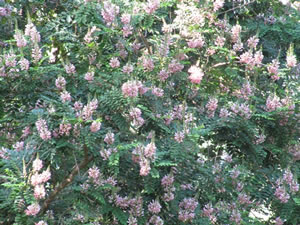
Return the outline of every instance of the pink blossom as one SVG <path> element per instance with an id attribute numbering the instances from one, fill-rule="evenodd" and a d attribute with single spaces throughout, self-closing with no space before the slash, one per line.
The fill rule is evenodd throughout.
<path id="1" fill-rule="evenodd" d="M 34 195 L 35 199 L 41 199 L 45 198 L 46 192 L 44 186 L 45 185 L 36 185 L 34 188 Z"/>
<path id="2" fill-rule="evenodd" d="M 133 68 L 134 69 L 132 65 L 128 64 L 126 65 L 122 68 L 122 72 L 125 73 L 129 74 L 133 72 Z"/>
<path id="3" fill-rule="evenodd" d="M 221 118 L 225 118 L 229 117 L 230 113 L 229 112 L 226 108 L 221 108 L 220 111 L 219 117 Z"/>
<path id="4" fill-rule="evenodd" d="M 150 224 L 159 225 L 163 225 L 164 223 L 164 222 L 159 216 L 155 215 L 154 215 L 150 218 L 149 222 Z"/>
<path id="5" fill-rule="evenodd" d="M 17 43 L 17 47 L 21 48 L 26 46 L 27 45 L 27 41 L 26 40 L 20 31 L 16 31 L 16 35 L 15 33 L 14 38 L 15 38 Z"/>
<path id="6" fill-rule="evenodd" d="M 47 171 L 43 171 L 40 175 L 40 181 L 43 183 L 47 182 L 51 177 L 51 174 L 49 169 L 45 170 Z"/>
<path id="7" fill-rule="evenodd" d="M 222 0 L 214 0 L 213 7 L 214 5 L 214 9 L 213 9 L 215 12 L 224 6 L 224 2 L 226 1 Z"/>
<path id="8" fill-rule="evenodd" d="M 264 57 L 262 53 L 262 51 L 257 51 L 254 56 L 254 62 L 258 67 L 261 66 L 262 62 L 262 61 Z"/>
<path id="9" fill-rule="evenodd" d="M 64 135 L 69 136 L 70 134 L 70 130 L 72 129 L 72 125 L 69 123 L 67 124 L 61 123 L 59 129 L 59 133 L 60 135 Z"/>
<path id="10" fill-rule="evenodd" d="M 168 67 L 168 72 L 172 74 L 172 73 L 176 73 L 182 71 L 182 70 L 184 67 L 184 66 L 175 60 L 172 60 Z"/>
<path id="11" fill-rule="evenodd" d="M 94 133 L 98 131 L 98 129 L 99 131 L 101 127 L 101 123 L 96 121 L 93 121 L 90 127 L 91 132 L 95 132 Z"/>
<path id="12" fill-rule="evenodd" d="M 20 151 L 24 149 L 24 142 L 22 141 L 20 142 L 16 142 L 13 146 L 16 151 Z"/>
<path id="13" fill-rule="evenodd" d="M 158 97 L 162 97 L 164 94 L 164 90 L 160 88 L 154 87 L 152 89 L 152 94 Z"/>
<path id="14" fill-rule="evenodd" d="M 64 89 L 66 84 L 66 81 L 64 77 L 58 77 L 55 82 L 57 88 L 60 90 Z"/>
<path id="15" fill-rule="evenodd" d="M 219 35 L 215 41 L 215 45 L 219 47 L 223 47 L 225 43 L 226 39 L 224 37 L 220 36 Z"/>
<path id="16" fill-rule="evenodd" d="M 94 181 L 98 179 L 100 176 L 100 172 L 98 168 L 94 166 L 94 167 L 89 169 L 88 172 L 88 174 L 89 178 L 94 180 Z"/>
<path id="17" fill-rule="evenodd" d="M 122 85 L 122 92 L 125 97 L 137 97 L 138 95 L 139 88 L 140 86 L 138 82 L 136 81 L 128 81 Z"/>
<path id="18" fill-rule="evenodd" d="M 152 14 L 159 8 L 160 4 L 160 0 L 148 0 L 148 1 L 145 6 L 145 10 L 147 14 Z"/>
<path id="19" fill-rule="evenodd" d="M 277 75 L 278 73 L 279 65 L 279 61 L 275 59 L 276 60 L 273 60 L 271 64 L 267 67 L 269 73 L 273 75 Z"/>
<path id="20" fill-rule="evenodd" d="M 6 54 L 4 55 L 5 61 L 5 65 L 8 67 L 15 67 L 17 63 L 16 59 L 16 55 L 13 53 L 8 53 L 10 54 Z"/>
<path id="21" fill-rule="evenodd" d="M 123 14 L 121 17 L 121 22 L 124 24 L 129 24 L 131 20 L 131 15 L 129 14 Z"/>
<path id="22" fill-rule="evenodd" d="M 74 109 L 77 111 L 81 110 L 83 106 L 83 104 L 81 102 L 77 101 L 74 103 Z"/>
<path id="23" fill-rule="evenodd" d="M 42 52 L 38 45 L 37 44 L 33 47 L 35 48 L 32 48 L 32 53 L 31 55 L 34 60 L 33 61 L 34 63 L 38 63 L 39 61 L 42 57 Z"/>
<path id="24" fill-rule="evenodd" d="M 51 139 L 51 132 L 49 131 L 45 120 L 41 119 L 40 119 L 36 122 L 36 126 L 40 136 L 43 140 L 47 140 Z"/>
<path id="25" fill-rule="evenodd" d="M 148 158 L 153 159 L 156 152 L 156 147 L 154 143 L 152 142 L 150 143 L 145 147 L 144 152 L 144 156 Z"/>
<path id="26" fill-rule="evenodd" d="M 88 72 L 86 73 L 84 79 L 85 77 L 85 81 L 86 79 L 89 83 L 90 82 L 94 80 L 94 72 L 92 71 L 90 72 Z"/>
<path id="27" fill-rule="evenodd" d="M 248 46 L 250 48 L 251 48 L 255 49 L 259 41 L 259 39 L 255 36 L 252 37 L 247 40 Z"/>
<path id="28" fill-rule="evenodd" d="M 147 159 L 143 159 L 139 162 L 140 166 L 140 176 L 147 176 L 149 173 L 151 169 L 150 164 L 150 163 Z"/>
<path id="29" fill-rule="evenodd" d="M 167 71 L 163 70 L 161 70 L 158 75 L 158 76 L 160 80 L 164 81 L 169 77 L 169 73 Z"/>
<path id="30" fill-rule="evenodd" d="M 22 71 L 26 70 L 27 71 L 29 69 L 30 63 L 26 58 L 22 58 L 19 62 L 19 64 L 21 68 L 21 70 L 24 70 Z"/>
<path id="31" fill-rule="evenodd" d="M 166 175 L 162 178 L 161 183 L 161 185 L 165 188 L 169 187 L 173 184 L 174 180 L 174 176 L 170 174 L 171 175 Z"/>
<path id="32" fill-rule="evenodd" d="M 183 142 L 185 135 L 183 131 L 179 132 L 176 132 L 174 138 L 176 142 L 181 143 Z"/>
<path id="33" fill-rule="evenodd" d="M 274 195 L 279 199 L 281 203 L 287 203 L 290 197 L 290 195 L 288 194 L 283 186 L 278 186 L 275 191 Z"/>
<path id="34" fill-rule="evenodd" d="M 110 61 L 109 65 L 113 68 L 118 68 L 120 65 L 120 63 L 118 59 L 119 58 L 113 57 Z"/>
<path id="35" fill-rule="evenodd" d="M 203 71 L 198 67 L 194 65 L 193 67 L 192 65 L 188 71 L 191 75 L 189 77 L 190 81 L 195 84 L 200 84 L 200 82 L 201 82 L 204 75 Z"/>
<path id="36" fill-rule="evenodd" d="M 37 158 L 33 161 L 32 168 L 33 166 L 33 171 L 37 172 L 41 170 L 43 166 L 43 164 L 42 160 L 41 160 L 38 158 Z"/>
<path id="37" fill-rule="evenodd" d="M 151 72 L 154 68 L 155 67 L 154 64 L 153 60 L 150 58 L 143 58 L 143 64 L 142 62 L 145 71 Z"/>
<path id="38" fill-rule="evenodd" d="M 34 203 L 30 205 L 30 207 L 29 205 L 25 211 L 25 214 L 28 216 L 32 216 L 30 215 L 34 216 L 38 214 L 41 208 L 40 207 L 38 203 Z"/>
<path id="39" fill-rule="evenodd" d="M 133 27 L 129 25 L 125 25 L 125 27 L 124 25 L 122 29 L 123 35 L 123 37 L 127 37 L 133 33 L 133 31 L 132 33 Z M 124 56 L 123 58 L 125 58 Z"/>
<path id="40" fill-rule="evenodd" d="M 282 106 L 280 100 L 280 98 L 275 95 L 269 95 L 266 102 L 266 111 L 271 112 L 271 111 L 275 111 L 278 108 Z"/>
<path id="41" fill-rule="evenodd" d="M 104 143 L 105 142 L 110 145 L 112 145 L 113 144 L 115 140 L 114 137 L 114 133 L 108 132 L 105 137 L 104 139 Z"/>
<path id="42" fill-rule="evenodd" d="M 205 43 L 203 39 L 201 38 L 203 37 L 197 37 L 199 38 L 192 39 L 187 42 L 189 48 L 202 48 Z"/>
<path id="43" fill-rule="evenodd" d="M 70 63 L 66 65 L 65 66 L 65 70 L 67 74 L 75 74 L 76 73 L 76 69 L 74 65 Z"/>
<path id="44" fill-rule="evenodd" d="M 25 34 L 26 36 L 30 36 L 32 42 L 36 43 L 40 42 L 41 37 L 34 24 L 30 23 L 28 23 L 25 27 Z"/>
<path id="45" fill-rule="evenodd" d="M 286 58 L 287 63 L 286 61 L 287 68 L 288 67 L 295 67 L 297 64 L 297 60 L 295 55 L 288 54 Z"/>
<path id="46" fill-rule="evenodd" d="M 71 96 L 69 92 L 65 91 L 61 92 L 61 95 L 60 96 L 63 103 L 68 102 L 66 101 L 71 101 Z"/>
<path id="47" fill-rule="evenodd" d="M 236 224 L 240 224 L 241 220 L 241 215 L 237 210 L 233 210 L 231 215 L 230 220 L 236 223 Z"/>
<path id="48" fill-rule="evenodd" d="M 85 120 L 90 120 L 92 119 L 92 115 L 97 108 L 98 106 L 98 100 L 96 99 L 94 99 L 85 106 L 84 107 L 82 111 L 82 118 Z"/>
<path id="49" fill-rule="evenodd" d="M 149 212 L 154 213 L 152 214 L 157 214 L 161 211 L 161 207 L 160 203 L 156 200 L 154 201 L 152 201 L 148 204 L 148 208 Z"/>
<path id="50" fill-rule="evenodd" d="M 101 14 L 103 18 L 108 26 L 112 25 L 113 21 L 114 23 L 115 18 L 119 13 L 119 8 L 118 6 L 113 4 L 108 1 L 105 1 L 103 4 L 104 7 L 103 8 L 101 12 Z"/>
<path id="51" fill-rule="evenodd" d="M 232 34 L 231 36 L 232 40 L 234 43 L 238 42 L 238 41 L 240 37 L 240 35 L 242 28 L 241 26 L 237 24 L 238 25 L 233 26 L 231 30 L 231 34 Z"/>

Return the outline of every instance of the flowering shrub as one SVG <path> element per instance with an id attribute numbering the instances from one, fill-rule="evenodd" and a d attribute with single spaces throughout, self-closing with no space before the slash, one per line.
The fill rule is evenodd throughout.
<path id="1" fill-rule="evenodd" d="M 299 224 L 300 199 L 299 186 L 300 167 L 299 130 L 299 84 L 300 64 L 299 5 L 296 1 L 184 0 L 165 0 L 129 1 L 125 0 L 27 1 L 9 1 L 0 2 L 1 39 L 0 68 L 1 101 L 0 118 L 0 224 L 130 224 Z M 256 213 L 263 213 L 268 208 L 268 215 L 261 219 Z M 283 41 L 277 39 L 278 29 Z"/>

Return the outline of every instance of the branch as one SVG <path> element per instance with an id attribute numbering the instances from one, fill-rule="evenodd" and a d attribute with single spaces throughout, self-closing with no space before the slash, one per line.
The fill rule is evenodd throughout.
<path id="1" fill-rule="evenodd" d="M 242 5 L 240 5 L 226 11 L 219 13 L 219 15 L 222 14 L 232 11 L 236 9 L 241 8 L 247 5 L 251 4 L 255 2 L 255 1 L 256 0 L 252 1 L 246 3 Z"/>
<path id="2" fill-rule="evenodd" d="M 88 157 L 88 150 L 87 146 L 84 146 L 84 160 L 78 165 L 73 167 L 73 168 L 70 174 L 66 177 L 65 177 L 63 182 L 57 187 L 54 190 L 45 201 L 43 204 L 41 211 L 41 213 L 44 213 L 48 208 L 50 204 L 62 190 L 70 184 L 71 184 L 74 178 L 78 173 L 80 169 L 82 169 L 87 166 L 90 161 L 92 161 L 93 157 Z"/>

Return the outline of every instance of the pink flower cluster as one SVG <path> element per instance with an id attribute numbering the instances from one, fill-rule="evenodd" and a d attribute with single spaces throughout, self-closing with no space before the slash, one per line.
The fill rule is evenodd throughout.
<path id="1" fill-rule="evenodd" d="M 297 64 L 297 60 L 295 55 L 289 54 L 288 54 L 286 58 L 286 63 L 287 67 L 295 67 Z"/>
<path id="2" fill-rule="evenodd" d="M 188 71 L 190 74 L 189 79 L 192 83 L 196 84 L 200 84 L 200 82 L 201 82 L 204 75 L 203 71 L 197 66 L 193 65 L 195 66 L 191 66 Z"/>
<path id="3" fill-rule="evenodd" d="M 28 70 L 30 66 L 30 62 L 25 58 L 23 58 L 18 62 L 21 68 L 21 70 L 24 70 L 22 71 L 26 70 L 27 71 Z"/>
<path id="4" fill-rule="evenodd" d="M 153 87 L 152 90 L 152 94 L 158 97 L 162 97 L 164 94 L 164 90 L 160 88 L 156 87 Z"/>
<path id="5" fill-rule="evenodd" d="M 210 118 L 214 117 L 215 111 L 217 109 L 218 105 L 218 100 L 215 98 L 210 98 L 205 107 L 206 107 L 208 111 L 207 114 L 208 112 L 208 117 Z"/>
<path id="6" fill-rule="evenodd" d="M 155 66 L 153 60 L 151 58 L 143 57 L 142 64 L 145 71 L 150 72 L 154 69 Z"/>
<path id="7" fill-rule="evenodd" d="M 215 12 L 222 8 L 224 5 L 225 1 L 223 0 L 214 0 L 213 7 L 214 5 L 214 9 L 213 9 Z"/>
<path id="8" fill-rule="evenodd" d="M 271 64 L 268 65 L 267 69 L 268 71 L 271 75 L 271 79 L 275 81 L 279 79 L 278 73 L 279 71 L 278 72 L 279 66 L 279 61 L 276 59 L 274 59 Z"/>
<path id="9" fill-rule="evenodd" d="M 26 46 L 27 45 L 27 41 L 26 40 L 22 34 L 21 31 L 17 30 L 14 36 L 14 39 L 15 37 L 17 43 L 17 47 L 21 48 Z"/>
<path id="10" fill-rule="evenodd" d="M 38 132 L 40 136 L 43 140 L 47 140 L 51 139 L 51 133 L 48 129 L 48 127 L 46 121 L 42 119 L 38 119 L 40 120 L 37 120 L 35 124 L 37 128 Z"/>
<path id="11" fill-rule="evenodd" d="M 190 221 L 191 222 L 195 216 L 195 212 L 194 212 L 198 205 L 198 202 L 193 198 L 186 198 L 181 202 L 179 203 L 179 207 L 180 207 L 178 219 L 181 221 L 186 222 Z"/>
<path id="12" fill-rule="evenodd" d="M 31 184 L 34 188 L 34 197 L 37 199 L 41 199 L 45 198 L 46 192 L 44 185 L 51 177 L 51 173 L 50 173 L 49 169 L 48 169 L 44 171 L 40 174 L 38 172 L 42 169 L 43 165 L 43 162 L 38 158 L 36 158 L 33 162 L 32 166 L 33 168 L 33 174 L 31 177 Z"/>
<path id="13" fill-rule="evenodd" d="M 28 23 L 25 27 L 25 34 L 26 36 L 30 36 L 32 42 L 36 43 L 40 42 L 41 39 L 40 34 L 37 30 L 34 24 L 30 23 Z"/>
<path id="14" fill-rule="evenodd" d="M 109 149 L 104 149 L 100 150 L 100 154 L 103 159 L 104 160 L 108 160 L 112 153 L 117 152 L 117 149 L 115 148 L 107 148 Z"/>
<path id="15" fill-rule="evenodd" d="M 260 67 L 262 63 L 263 57 L 263 55 L 261 51 L 257 51 L 253 56 L 253 53 L 250 51 L 244 53 L 239 57 L 240 59 L 240 63 L 246 64 L 247 67 L 246 68 L 250 70 L 252 70 L 254 66 Z"/>
<path id="16" fill-rule="evenodd" d="M 231 30 L 231 37 L 233 42 L 236 43 L 239 41 L 240 37 L 240 35 L 242 28 L 241 26 L 237 24 L 238 25 L 233 26 Z"/>
<path id="17" fill-rule="evenodd" d="M 63 103 L 65 103 L 71 101 L 71 96 L 69 92 L 65 91 L 63 91 L 62 93 L 61 91 L 60 97 Z"/>
<path id="18" fill-rule="evenodd" d="M 133 124 L 135 127 L 139 127 L 143 125 L 144 124 L 144 120 L 141 116 L 141 114 L 142 114 L 140 109 L 138 108 L 132 108 L 131 110 L 130 108 L 129 115 L 130 120 L 132 120 Z"/>
<path id="19" fill-rule="evenodd" d="M 98 129 L 99 131 L 101 127 L 101 123 L 96 121 L 93 121 L 90 127 L 90 131 L 94 133 L 98 131 Z"/>
<path id="20" fill-rule="evenodd" d="M 148 205 L 148 208 L 149 212 L 154 213 L 152 214 L 157 214 L 161 211 L 161 207 L 160 203 L 156 200 L 154 201 L 155 200 L 151 201 Z"/>
<path id="21" fill-rule="evenodd" d="M 255 49 L 259 41 L 259 39 L 255 36 L 252 37 L 247 40 L 248 46 L 250 48 Z"/>
<path id="22" fill-rule="evenodd" d="M 67 74 L 75 74 L 76 73 L 76 69 L 74 65 L 70 63 L 69 62 L 66 66 L 65 64 L 65 70 Z"/>
<path id="23" fill-rule="evenodd" d="M 66 82 L 65 78 L 63 77 L 58 77 L 55 82 L 56 87 L 60 90 L 63 90 L 65 88 Z"/>
<path id="24" fill-rule="evenodd" d="M 212 206 L 211 203 L 207 203 L 209 204 L 206 204 L 202 210 L 202 212 L 203 216 L 208 217 L 210 221 L 216 221 L 216 219 L 215 215 L 212 214 L 216 211 Z"/>
<path id="25" fill-rule="evenodd" d="M 181 72 L 183 69 L 185 67 L 176 60 L 172 60 L 170 64 L 168 66 L 168 72 L 172 74 L 173 73 Z"/>
<path id="26" fill-rule="evenodd" d="M 120 63 L 118 59 L 119 58 L 114 57 L 112 58 L 111 59 L 109 64 L 112 68 L 116 68 L 120 67 Z"/>
<path id="27" fill-rule="evenodd" d="M 24 141 L 20 141 L 22 142 L 16 142 L 13 146 L 13 147 L 16 151 L 20 151 L 24 149 Z"/>
<path id="28" fill-rule="evenodd" d="M 252 112 L 251 111 L 249 107 L 250 106 L 244 103 L 241 104 L 233 103 L 230 107 L 231 110 L 234 114 L 235 115 L 239 114 L 240 116 L 245 118 L 246 119 L 250 119 L 251 117 Z"/>
<path id="29" fill-rule="evenodd" d="M 98 106 L 98 100 L 96 99 L 94 99 L 85 106 L 84 105 L 83 109 L 81 113 L 81 117 L 82 115 L 83 120 L 92 120 L 92 114 L 94 113 Z"/>
<path id="30" fill-rule="evenodd" d="M 189 48 L 202 48 L 204 46 L 205 42 L 201 36 L 199 37 L 198 37 L 191 39 L 187 42 Z"/>
<path id="31" fill-rule="evenodd" d="M 110 132 L 109 132 L 105 135 L 104 142 L 110 145 L 112 145 L 113 144 L 115 140 L 114 137 L 114 133 Z"/>
<path id="32" fill-rule="evenodd" d="M 282 107 L 282 105 L 280 101 L 280 98 L 278 96 L 274 95 L 269 95 L 266 101 L 266 111 L 271 112 L 276 110 L 281 107 Z"/>
<path id="33" fill-rule="evenodd" d="M 160 4 L 160 0 L 148 0 L 148 1 L 145 6 L 145 10 L 147 14 L 152 14 L 159 8 Z"/>
<path id="34" fill-rule="evenodd" d="M 164 223 L 164 222 L 159 216 L 155 215 L 154 215 L 150 218 L 149 223 L 149 224 L 158 225 L 163 225 Z"/>
<path id="35" fill-rule="evenodd" d="M 179 143 L 182 143 L 184 139 L 185 135 L 184 131 L 178 131 L 180 132 L 176 132 L 174 136 L 175 141 Z"/>
<path id="36" fill-rule="evenodd" d="M 64 135 L 69 136 L 70 134 L 70 130 L 72 129 L 72 125 L 70 123 L 66 124 L 65 123 L 61 123 L 59 127 L 59 133 L 62 137 Z"/>
<path id="37" fill-rule="evenodd" d="M 29 205 L 25 211 L 25 214 L 28 216 L 34 216 L 38 214 L 40 210 L 41 209 L 39 204 L 38 203 L 34 203 L 30 205 Z"/>
<path id="38" fill-rule="evenodd" d="M 132 81 L 128 81 L 122 85 L 122 92 L 125 98 L 126 97 L 137 97 L 139 93 L 142 94 L 143 94 L 148 91 L 148 88 L 144 87 L 142 83 L 139 81 L 134 80 Z"/>
<path id="39" fill-rule="evenodd" d="M 108 1 L 106 1 L 103 3 L 103 7 L 105 7 L 101 10 L 101 14 L 104 20 L 108 26 L 111 26 L 113 23 L 115 19 L 115 18 L 119 13 L 119 7 L 116 5 L 115 5 Z"/>
<path id="40" fill-rule="evenodd" d="M 92 70 L 91 72 L 87 72 L 85 75 L 84 79 L 88 81 L 88 82 L 92 82 L 94 79 L 94 73 Z"/>
<path id="41" fill-rule="evenodd" d="M 88 30 L 87 34 L 85 35 L 84 40 L 86 43 L 91 43 L 89 42 L 93 41 L 94 37 L 93 39 L 92 34 L 97 30 L 96 26 L 93 26 L 92 28 Z"/>
<path id="42" fill-rule="evenodd" d="M 175 197 L 173 192 L 176 190 L 173 184 L 174 182 L 174 176 L 171 174 L 164 176 L 161 181 L 161 185 L 163 186 L 164 190 L 163 200 L 167 202 L 172 201 L 174 198 Z"/>

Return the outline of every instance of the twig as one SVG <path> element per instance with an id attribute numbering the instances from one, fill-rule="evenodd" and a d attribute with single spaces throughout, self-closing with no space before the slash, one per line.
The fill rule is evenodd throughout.
<path id="1" fill-rule="evenodd" d="M 50 204 L 62 190 L 70 184 L 71 184 L 74 178 L 78 173 L 80 169 L 82 169 L 87 166 L 89 162 L 93 159 L 93 156 L 89 157 L 88 156 L 88 150 L 87 146 L 84 146 L 84 160 L 77 166 L 75 165 L 72 170 L 70 174 L 66 177 L 65 178 L 63 182 L 57 187 L 55 189 L 49 196 L 45 201 L 42 207 L 41 212 L 42 213 L 44 213 L 48 208 Z"/>
<path id="2" fill-rule="evenodd" d="M 226 11 L 220 13 L 219 15 L 222 14 L 232 11 L 236 9 L 241 8 L 245 6 L 255 2 L 255 0 L 254 1 L 246 3 L 242 5 L 240 5 Z"/>

